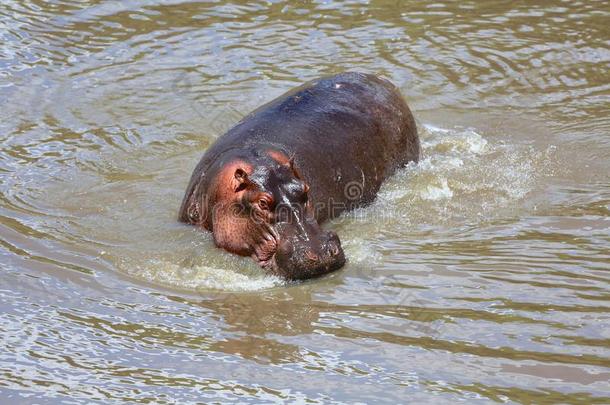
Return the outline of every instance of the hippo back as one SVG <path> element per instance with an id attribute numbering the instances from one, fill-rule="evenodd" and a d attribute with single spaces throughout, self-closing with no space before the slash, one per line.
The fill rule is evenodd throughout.
<path id="1" fill-rule="evenodd" d="M 250 113 L 212 145 L 206 152 L 193 174 L 183 205 L 203 178 L 207 169 L 224 154 L 241 153 L 246 156 L 250 151 L 279 150 L 295 158 L 295 166 L 311 186 L 310 198 L 316 207 L 316 218 L 320 221 L 335 217 L 344 211 L 372 202 L 383 181 L 400 167 L 419 158 L 420 147 L 415 123 L 412 114 L 397 88 L 389 82 L 369 74 L 350 72 L 312 81 L 289 92 Z"/>

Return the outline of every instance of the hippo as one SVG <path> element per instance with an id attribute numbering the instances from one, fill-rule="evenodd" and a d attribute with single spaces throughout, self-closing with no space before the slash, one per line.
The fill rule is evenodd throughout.
<path id="1" fill-rule="evenodd" d="M 384 180 L 409 162 L 417 162 L 420 154 L 420 144 L 413 115 L 397 88 L 388 81 L 371 74 L 347 72 L 314 80 L 292 90 L 253 111 L 215 141 L 206 151 L 194 170 L 180 207 L 179 220 L 212 232 L 215 245 L 240 256 L 250 256 L 268 272 L 293 280 L 309 279 L 337 270 L 347 261 L 339 238 L 335 232 L 323 229 L 320 224 L 345 212 L 372 203 Z"/>

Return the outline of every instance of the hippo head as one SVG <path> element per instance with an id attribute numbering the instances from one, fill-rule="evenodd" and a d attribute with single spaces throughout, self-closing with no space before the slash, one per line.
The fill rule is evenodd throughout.
<path id="1" fill-rule="evenodd" d="M 217 245 L 229 251 L 243 255 L 250 255 L 266 270 L 289 279 L 305 279 L 315 277 L 336 270 L 344 265 L 345 257 L 337 233 L 323 230 L 314 217 L 313 205 L 309 195 L 309 186 L 295 167 L 294 161 L 281 152 L 268 151 L 254 158 L 236 159 L 225 165 L 216 182 L 216 192 L 210 227 Z"/>

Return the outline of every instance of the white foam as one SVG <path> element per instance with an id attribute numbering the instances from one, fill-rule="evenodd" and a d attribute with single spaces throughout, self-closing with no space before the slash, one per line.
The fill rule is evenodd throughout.
<path id="1" fill-rule="evenodd" d="M 433 200 L 449 199 L 453 197 L 453 191 L 448 187 L 447 179 L 443 178 L 439 178 L 435 184 L 431 184 L 427 185 L 424 189 L 420 191 L 420 195 L 422 199 L 429 200 Z"/>
<path id="2" fill-rule="evenodd" d="M 424 150 L 432 150 L 444 153 L 454 153 L 462 156 L 466 153 L 477 155 L 484 154 L 487 150 L 487 146 L 488 142 L 482 136 L 472 129 L 460 130 L 451 130 L 439 128 L 428 125 L 424 125 L 424 130 L 422 144 Z"/>
<path id="3" fill-rule="evenodd" d="M 369 265 L 373 265 L 381 261 L 381 254 L 377 251 L 374 248 L 368 240 L 353 237 L 348 239 L 343 238 L 342 246 L 346 255 L 349 259 L 350 263 L 360 264 L 365 263 Z"/>
<path id="4" fill-rule="evenodd" d="M 188 290 L 253 291 L 268 289 L 285 284 L 284 280 L 278 277 L 265 274 L 264 270 L 251 274 L 245 274 L 235 270 L 201 265 L 186 267 L 162 260 L 154 259 L 143 265 L 133 266 L 129 269 L 129 273 L 133 276 L 158 284 Z"/>
<path id="5" fill-rule="evenodd" d="M 465 141 L 468 146 L 468 151 L 474 154 L 478 155 L 484 153 L 486 149 L 488 143 L 482 136 L 477 133 L 473 131 L 469 130 L 464 133 L 465 137 Z"/>
<path id="6" fill-rule="evenodd" d="M 520 202 L 534 187 L 549 159 L 546 154 L 524 145 L 508 145 L 491 143 L 473 129 L 446 129 L 424 124 L 421 131 L 422 153 L 418 164 L 411 163 L 384 182 L 376 200 L 372 205 L 357 211 L 358 215 L 347 214 L 345 224 L 346 236 L 361 239 L 363 234 L 373 234 L 377 232 L 404 232 L 405 228 L 424 224 L 428 225 L 456 221 L 478 221 L 496 216 L 519 207 Z M 350 241 L 342 235 L 342 239 L 346 244 Z M 350 255 L 362 253 L 345 251 Z"/>
<path id="7" fill-rule="evenodd" d="M 431 132 L 440 133 L 449 133 L 450 131 L 450 130 L 434 126 L 435 125 L 428 124 L 424 124 L 423 127 L 424 128 L 429 131 Z"/>

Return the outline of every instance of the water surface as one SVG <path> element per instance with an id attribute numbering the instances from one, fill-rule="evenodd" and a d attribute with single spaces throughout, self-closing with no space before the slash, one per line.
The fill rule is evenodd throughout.
<path id="1" fill-rule="evenodd" d="M 100 1 L 6 1 L 0 5 L 0 397 L 2 403 L 111 402 L 171 403 L 208 402 L 376 402 L 451 403 L 456 402 L 610 403 L 610 60 L 610 10 L 604 1 L 489 2 L 357 1 L 282 2 Z M 176 222 L 178 208 L 191 172 L 205 148 L 249 111 L 307 80 L 348 69 L 376 73 L 396 83 L 417 117 L 423 148 L 422 162 L 403 168 L 384 185 L 375 203 L 328 224 L 341 235 L 350 262 L 343 270 L 318 280 L 292 285 L 266 275 L 251 262 L 216 250 L 209 235 Z"/>

